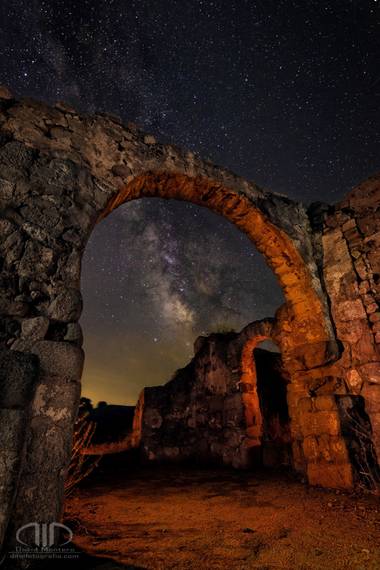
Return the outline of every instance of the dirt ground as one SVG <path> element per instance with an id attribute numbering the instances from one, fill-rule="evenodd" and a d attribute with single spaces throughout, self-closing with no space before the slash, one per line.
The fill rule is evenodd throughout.
<path id="1" fill-rule="evenodd" d="M 308 487 L 281 473 L 241 473 L 227 470 L 150 467 L 152 468 L 112 470 L 99 475 L 68 499 L 66 507 L 66 520 L 74 532 L 74 542 L 81 549 L 93 556 L 107 558 L 127 567 L 155 570 L 184 569 L 206 570 L 211 569 L 235 570 L 239 569 L 334 570 L 338 569 L 365 570 L 380 570 L 380 500 L 372 496 L 358 496 Z M 98 568 L 119 568 L 119 565 L 103 564 Z"/>

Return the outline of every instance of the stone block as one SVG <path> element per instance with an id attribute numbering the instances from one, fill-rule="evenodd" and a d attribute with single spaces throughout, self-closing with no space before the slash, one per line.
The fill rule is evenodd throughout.
<path id="1" fill-rule="evenodd" d="M 378 311 L 378 304 L 375 302 L 368 305 L 366 305 L 366 311 L 368 315 L 372 314 Z"/>
<path id="2" fill-rule="evenodd" d="M 52 302 L 48 308 L 48 315 L 51 319 L 63 322 L 68 322 L 77 321 L 81 315 L 82 307 L 82 298 L 79 290 L 73 289 L 67 289 L 67 290 L 60 292 Z"/>
<path id="3" fill-rule="evenodd" d="M 64 490 L 64 483 L 65 465 L 58 469 L 47 462 L 50 456 L 46 455 L 45 460 L 45 464 L 46 468 L 37 470 L 29 469 L 29 464 L 23 472 L 21 484 L 18 490 L 17 501 L 12 512 L 12 526 L 16 529 L 31 521 L 46 522 L 50 522 L 59 521 L 62 515 L 62 510 Z"/>
<path id="4" fill-rule="evenodd" d="M 313 399 L 310 397 L 304 397 L 306 398 L 301 398 L 298 402 L 298 407 L 302 414 L 303 413 L 309 413 L 313 412 Z"/>
<path id="5" fill-rule="evenodd" d="M 369 383 L 378 384 L 380 385 L 380 362 L 372 362 L 365 364 L 358 367 L 358 371 L 359 371 L 361 376 Z"/>
<path id="6" fill-rule="evenodd" d="M 314 408 L 318 411 L 329 411 L 336 410 L 337 408 L 336 404 L 335 397 L 334 395 L 324 395 L 313 398 L 313 400 Z"/>
<path id="7" fill-rule="evenodd" d="M 377 222 L 376 217 L 372 214 L 362 217 L 358 219 L 358 224 L 359 228 L 363 234 L 368 236 L 372 234 L 376 231 L 377 227 Z"/>
<path id="8" fill-rule="evenodd" d="M 369 318 L 370 322 L 374 323 L 379 322 L 380 322 L 380 312 L 375 312 L 371 314 L 370 314 Z"/>
<path id="9" fill-rule="evenodd" d="M 79 382 L 66 382 L 62 379 L 58 377 L 44 379 L 46 383 L 41 382 L 37 385 L 32 407 L 32 413 L 34 417 L 45 418 L 54 423 L 59 425 L 61 430 L 70 429 L 76 414 L 79 402 L 81 386 Z"/>
<path id="10" fill-rule="evenodd" d="M 10 347 L 12 351 L 16 351 L 22 353 L 31 353 L 35 341 L 29 339 L 21 338 L 17 338 L 11 345 L 11 347 Z"/>
<path id="11" fill-rule="evenodd" d="M 359 298 L 355 300 L 342 301 L 334 307 L 334 313 L 337 320 L 344 321 L 348 321 L 350 322 L 355 320 L 366 319 L 366 313 L 362 302 Z"/>
<path id="12" fill-rule="evenodd" d="M 362 388 L 361 395 L 364 398 L 366 411 L 369 413 L 374 412 L 380 412 L 380 384 L 373 384 L 365 383 Z"/>
<path id="13" fill-rule="evenodd" d="M 335 341 L 328 340 L 330 341 L 323 341 L 310 343 L 297 347 L 292 350 L 293 355 L 300 361 L 305 369 L 311 369 L 334 360 L 339 355 L 339 350 Z"/>
<path id="14" fill-rule="evenodd" d="M 347 371 L 346 376 L 346 382 L 348 386 L 350 392 L 351 392 L 356 395 L 360 393 L 363 383 L 363 379 L 359 373 L 356 369 L 352 369 Z"/>
<path id="15" fill-rule="evenodd" d="M 347 448 L 344 439 L 338 436 L 330 436 L 325 434 L 318 436 L 309 436 L 304 439 L 303 444 L 303 451 L 308 462 L 329 462 L 336 463 L 349 462 L 349 458 Z"/>
<path id="16" fill-rule="evenodd" d="M 355 268 L 360 278 L 360 279 L 365 280 L 368 278 L 368 269 L 365 263 L 362 258 L 360 258 L 354 262 Z"/>
<path id="17" fill-rule="evenodd" d="M 306 436 L 303 442 L 303 451 L 304 455 L 309 462 L 312 461 L 316 461 L 318 457 L 319 452 L 318 445 L 318 441 L 316 437 L 314 436 Z"/>
<path id="18" fill-rule="evenodd" d="M 84 359 L 84 354 L 82 350 L 73 344 L 66 342 L 44 341 L 40 341 L 35 343 L 32 349 L 33 353 L 37 355 L 39 359 L 42 379 L 52 377 L 58 377 L 67 382 L 79 382 L 82 374 Z"/>
<path id="19" fill-rule="evenodd" d="M 363 295 L 367 294 L 370 289 L 370 284 L 368 280 L 363 280 L 365 281 L 361 281 L 359 285 L 359 291 L 361 295 Z"/>
<path id="20" fill-rule="evenodd" d="M 26 463 L 29 471 L 33 471 L 36 473 L 49 471 L 53 469 L 57 471 L 65 468 L 70 457 L 72 441 L 70 436 L 72 430 L 64 430 L 61 426 L 57 425 L 51 420 L 47 418 L 35 417 L 31 422 L 28 434 Z"/>
<path id="21" fill-rule="evenodd" d="M 358 341 L 350 347 L 351 349 L 352 364 L 356 366 L 360 366 L 364 362 L 373 361 L 378 359 L 375 348 L 375 341 L 373 333 L 371 332 L 369 328 L 363 329 L 362 335 Z"/>
<path id="22" fill-rule="evenodd" d="M 336 436 L 340 435 L 340 422 L 338 412 L 334 411 L 321 411 L 309 413 L 304 412 L 300 413 L 300 424 L 304 437 L 311 435 L 316 435 L 327 434 L 332 436 Z"/>
<path id="23" fill-rule="evenodd" d="M 49 325 L 49 320 L 45 317 L 42 316 L 23 320 L 21 326 L 21 333 L 23 338 L 27 338 L 33 341 L 43 340 L 47 332 Z"/>
<path id="24" fill-rule="evenodd" d="M 332 464 L 319 462 L 320 463 L 309 463 L 307 466 L 307 474 L 309 485 L 316 485 L 328 488 L 341 489 L 352 489 L 353 485 L 353 477 L 351 464 L 349 463 Z"/>
<path id="25" fill-rule="evenodd" d="M 41 275 L 46 275 L 50 272 L 54 259 L 54 254 L 52 250 L 35 241 L 29 240 L 25 248 L 24 253 L 19 266 L 19 275 L 26 278 L 30 278 L 35 276 L 41 277 Z"/>
<path id="26" fill-rule="evenodd" d="M 342 231 L 345 232 L 354 228 L 356 228 L 356 220 L 353 218 L 351 218 L 351 219 L 345 222 L 342 226 Z"/>
<path id="27" fill-rule="evenodd" d="M 161 415 L 157 409 L 151 408 L 145 408 L 143 419 L 144 425 L 150 429 L 158 429 L 162 426 L 163 419 Z"/>
<path id="28" fill-rule="evenodd" d="M 78 346 L 82 346 L 83 342 L 83 335 L 81 327 L 78 323 L 69 323 L 67 326 L 66 331 L 66 335 L 65 333 L 64 339 L 66 342 L 70 342 L 75 344 Z"/>

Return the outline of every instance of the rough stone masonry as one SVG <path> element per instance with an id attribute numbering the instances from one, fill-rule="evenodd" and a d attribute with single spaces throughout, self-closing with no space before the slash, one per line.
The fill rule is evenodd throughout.
<path id="1" fill-rule="evenodd" d="M 82 335 L 78 322 L 81 313 L 80 272 L 82 254 L 93 227 L 123 202 L 147 196 L 187 200 L 218 212 L 247 234 L 277 276 L 287 302 L 277 311 L 275 337 L 289 381 L 287 392 L 294 469 L 305 474 L 311 484 L 350 489 L 356 476 L 342 429 L 340 398 L 362 401 L 370 423 L 370 437 L 380 457 L 380 261 L 380 177 L 370 178 L 336 206 L 316 204 L 309 209 L 281 195 L 270 193 L 228 171 L 172 145 L 162 145 L 132 125 L 124 126 L 118 118 L 103 114 L 84 116 L 63 104 L 52 106 L 27 99 L 17 99 L 4 87 L 0 92 L 0 328 L 2 375 L 1 394 L 14 394 L 1 402 L 0 471 L 0 541 L 5 534 L 12 536 L 13 529 L 32 521 L 48 522 L 59 519 L 62 511 L 64 477 L 70 454 L 73 424 L 77 411 L 83 362 Z M 255 443 L 260 436 L 256 426 L 246 434 Z M 253 399 L 246 399 L 247 415 Z M 249 340 L 245 356 L 249 357 Z"/>
<path id="2" fill-rule="evenodd" d="M 274 337 L 275 322 L 272 318 L 251 323 L 240 332 L 214 333 L 206 337 L 199 337 L 194 344 L 194 356 L 187 366 L 177 371 L 171 380 L 164 385 L 144 388 L 137 403 L 131 440 L 132 446 L 139 448 L 143 461 L 178 461 L 190 463 L 229 465 L 240 469 L 262 464 L 269 466 L 287 465 L 289 461 L 289 419 L 286 400 L 286 388 L 289 381 L 282 367 L 280 354 L 255 348 L 263 339 Z"/>

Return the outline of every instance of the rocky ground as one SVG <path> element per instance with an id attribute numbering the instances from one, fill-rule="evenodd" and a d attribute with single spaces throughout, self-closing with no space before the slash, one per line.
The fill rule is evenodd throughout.
<path id="1" fill-rule="evenodd" d="M 101 472 L 68 500 L 66 506 L 66 521 L 73 530 L 75 545 L 91 555 L 81 567 L 109 570 L 126 567 L 154 570 L 183 569 L 239 569 L 335 570 L 339 569 L 362 570 L 378 570 L 380 566 L 380 503 L 377 497 L 348 494 L 308 487 L 294 480 L 287 474 L 251 473 L 212 469 L 192 469 L 161 467 L 111 470 Z"/>

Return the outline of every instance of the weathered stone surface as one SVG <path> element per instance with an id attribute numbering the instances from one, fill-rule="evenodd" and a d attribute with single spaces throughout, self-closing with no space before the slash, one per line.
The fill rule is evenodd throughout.
<path id="1" fill-rule="evenodd" d="M 37 355 L 39 359 L 42 378 L 57 377 L 66 382 L 80 382 L 83 367 L 84 355 L 81 349 L 67 342 L 39 341 L 34 344 L 32 349 L 33 353 Z"/>
<path id="2" fill-rule="evenodd" d="M 262 321 L 248 325 L 241 333 L 214 334 L 207 337 L 202 337 L 195 342 L 196 355 L 187 367 L 177 372 L 173 379 L 164 386 L 144 389 L 137 407 L 133 440 L 138 444 L 147 460 L 182 460 L 191 458 L 196 461 L 206 462 L 217 461 L 242 469 L 258 460 L 260 448 L 265 452 L 264 460 L 273 465 L 289 462 L 288 449 L 290 438 L 286 399 L 286 388 L 287 380 L 282 377 L 283 371 L 279 355 L 258 350 L 253 360 L 253 349 L 272 329 L 272 322 Z"/>
<path id="3" fill-rule="evenodd" d="M 70 430 L 70 421 L 72 417 L 74 407 L 79 400 L 80 392 L 80 384 L 75 382 L 66 383 L 62 378 L 53 378 L 49 377 L 45 383 L 42 382 L 38 384 L 32 406 L 33 417 L 43 416 L 50 419 L 62 429 L 66 428 Z"/>
<path id="4" fill-rule="evenodd" d="M 0 408 L 23 408 L 27 406 L 31 400 L 35 383 L 39 369 L 37 358 L 33 355 L 20 353 L 8 350 L 0 350 Z"/>
<path id="5" fill-rule="evenodd" d="M 332 314 L 338 338 L 343 342 L 344 354 L 335 367 L 340 375 L 346 378 L 346 384 L 352 394 L 361 394 L 365 399 L 367 412 L 372 420 L 374 412 L 373 394 L 377 391 L 371 389 L 368 384 L 379 384 L 380 353 L 378 349 L 380 338 L 377 325 L 379 312 L 380 274 L 379 244 L 380 218 L 378 211 L 380 195 L 380 176 L 369 179 L 351 192 L 345 201 L 335 206 L 335 212 L 330 218 L 324 229 L 323 237 L 324 245 L 324 274 L 327 291 L 330 298 Z M 376 426 L 373 430 L 374 441 L 379 443 L 380 437 Z M 377 443 L 377 454 L 380 458 L 380 448 Z"/>
<path id="6" fill-rule="evenodd" d="M 361 393 L 365 400 L 366 404 L 366 409 L 367 413 L 380 413 L 380 384 L 370 384 L 366 383 L 363 387 Z"/>
<path id="7" fill-rule="evenodd" d="M 380 362 L 374 362 L 372 363 L 365 364 L 357 368 L 360 374 L 367 382 L 380 385 Z"/>
<path id="8" fill-rule="evenodd" d="M 52 250 L 34 241 L 29 241 L 26 245 L 18 270 L 21 277 L 34 278 L 39 279 L 45 275 L 49 274 L 53 264 L 54 254 Z"/>
<path id="9" fill-rule="evenodd" d="M 82 298 L 80 292 L 75 289 L 67 289 L 67 290 L 60 292 L 50 305 L 48 308 L 48 314 L 50 318 L 58 321 L 67 322 L 78 320 L 82 310 Z"/>
<path id="10" fill-rule="evenodd" d="M 25 418 L 23 409 L 0 409 L 0 424 L 1 428 L 0 433 L 0 452 L 5 450 L 7 451 L 20 453 L 24 440 Z"/>
<path id="11" fill-rule="evenodd" d="M 19 473 L 20 461 L 20 448 L 16 451 L 4 450 L 0 450 L 0 503 L 1 507 L 0 512 L 0 541 L 3 542 L 12 510 L 16 481 Z"/>
<path id="12" fill-rule="evenodd" d="M 34 341 L 42 340 L 45 338 L 49 325 L 49 320 L 45 317 L 41 317 L 43 316 L 29 319 L 22 320 L 21 331 L 22 337 Z"/>
<path id="13" fill-rule="evenodd" d="M 351 322 L 357 320 L 366 319 L 366 313 L 360 298 L 350 301 L 342 301 L 335 309 L 336 318 L 342 321 L 346 321 Z"/>
<path id="14" fill-rule="evenodd" d="M 80 293 L 80 264 L 83 251 L 94 225 L 126 201 L 147 196 L 187 200 L 220 213 L 248 235 L 278 277 L 287 302 L 277 313 L 276 339 L 281 350 L 283 367 L 289 379 L 288 396 L 294 464 L 299 471 L 307 471 L 310 482 L 334 486 L 352 484 L 349 465 L 341 462 L 339 413 L 333 407 L 332 394 L 359 393 L 366 399 L 375 443 L 380 458 L 380 423 L 373 405 L 377 376 L 373 369 L 363 367 L 380 363 L 379 305 L 380 301 L 380 222 L 379 218 L 380 188 L 379 177 L 373 177 L 352 191 L 345 201 L 332 207 L 318 203 L 307 210 L 300 204 L 264 190 L 228 171 L 172 145 L 162 145 L 132 125 L 124 127 L 119 120 L 104 114 L 86 118 L 61 103 L 53 107 L 32 100 L 15 101 L 9 92 L 0 89 L 1 106 L 0 161 L 0 346 L 10 347 L 16 371 L 16 349 L 39 355 L 42 368 L 41 385 L 48 386 L 52 400 L 62 397 L 55 385 L 79 381 L 82 366 L 81 335 L 76 325 L 82 309 Z M 255 375 L 246 363 L 252 360 L 249 346 L 244 354 L 241 378 L 221 357 L 217 371 L 211 369 L 203 379 L 212 396 L 209 410 L 202 403 L 202 392 L 190 402 L 185 431 L 200 429 L 219 434 L 223 425 L 224 439 L 192 441 L 183 445 L 160 445 L 164 457 L 176 457 L 191 453 L 220 456 L 225 463 L 244 465 L 266 429 L 253 382 Z M 21 479 L 15 519 L 18 523 L 35 519 L 38 501 L 45 520 L 54 520 L 61 507 L 64 457 L 60 466 L 51 464 L 37 489 L 33 481 L 41 466 L 32 462 Z M 26 321 L 42 317 L 51 320 L 45 336 Z M 52 423 L 58 421 L 59 404 L 51 404 L 55 420 L 46 414 L 46 431 L 38 431 L 44 442 Z M 321 449 L 313 460 L 312 448 L 319 436 L 324 443 L 322 449 L 330 457 L 326 463 Z M 160 413 L 162 424 L 151 431 L 158 432 L 168 425 L 168 417 Z M 199 352 L 205 351 L 210 340 L 199 340 Z M 177 425 L 174 408 L 170 426 Z M 245 425 L 244 439 L 240 439 L 241 424 Z M 188 384 L 189 390 L 194 396 L 195 384 Z M 74 396 L 70 404 L 74 416 Z M 203 363 L 210 357 L 205 353 Z M 268 331 L 261 331 L 266 339 Z M 46 393 L 43 401 L 50 401 Z"/>
<path id="15" fill-rule="evenodd" d="M 7 350 L 0 350 L 0 491 L 0 544 L 3 540 L 14 504 L 16 486 L 19 479 L 28 424 L 30 403 L 32 399 L 34 389 L 38 376 L 38 362 L 36 357 L 32 355 L 26 355 Z"/>
<path id="16" fill-rule="evenodd" d="M 10 349 L 17 352 L 24 353 L 31 353 L 35 341 L 30 339 L 20 338 L 18 338 L 11 344 Z"/>
<path id="17" fill-rule="evenodd" d="M 360 392 L 363 384 L 363 379 L 360 373 L 355 369 L 352 369 L 347 371 L 346 379 L 349 389 L 350 392 L 356 395 L 361 393 Z"/>
<path id="18" fill-rule="evenodd" d="M 310 485 L 317 485 L 328 488 L 331 487 L 345 489 L 351 489 L 353 485 L 353 481 L 352 468 L 350 463 L 326 463 L 319 462 L 315 463 L 309 463 L 307 469 L 307 474 Z"/>
<path id="19" fill-rule="evenodd" d="M 66 333 L 64 337 L 65 342 L 70 342 L 75 344 L 79 346 L 82 346 L 83 340 L 83 335 L 81 327 L 78 323 L 69 323 L 66 328 Z"/>
<path id="20" fill-rule="evenodd" d="M 303 433 L 305 437 L 312 436 L 317 436 L 322 434 L 326 434 L 335 437 L 340 435 L 340 423 L 339 416 L 337 411 L 324 411 L 322 412 L 302 413 Z"/>
<path id="21" fill-rule="evenodd" d="M 306 437 L 303 442 L 303 451 L 308 460 L 308 461 L 316 463 L 320 462 L 341 463 L 349 463 L 349 458 L 346 445 L 344 443 L 341 437 L 331 437 L 326 434 L 320 434 L 322 435 L 315 436 L 311 435 Z"/>

